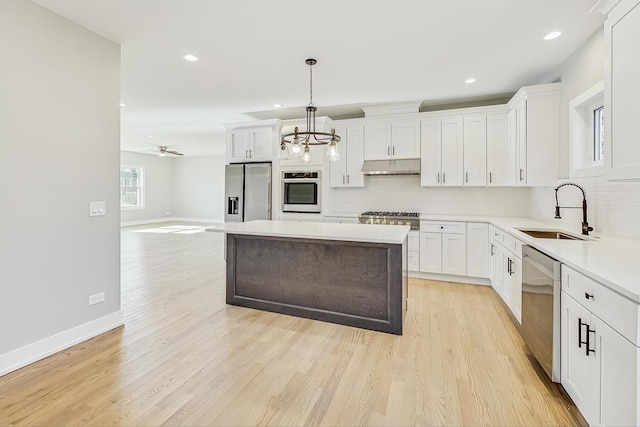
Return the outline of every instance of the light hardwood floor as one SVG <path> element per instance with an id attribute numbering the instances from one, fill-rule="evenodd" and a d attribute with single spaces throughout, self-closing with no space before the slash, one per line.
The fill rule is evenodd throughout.
<path id="1" fill-rule="evenodd" d="M 507 426 L 576 425 L 557 388 L 530 362 L 531 356 L 496 295 L 487 287 L 420 280 L 410 280 L 409 308 L 403 337 L 225 305 L 225 266 L 222 256 L 222 236 L 216 233 L 141 233 L 139 227 L 122 230 L 122 303 L 126 327 L 115 330 L 0 378 L 0 425 L 119 425 L 142 426 L 167 425 L 248 425 L 398 425 Z"/>

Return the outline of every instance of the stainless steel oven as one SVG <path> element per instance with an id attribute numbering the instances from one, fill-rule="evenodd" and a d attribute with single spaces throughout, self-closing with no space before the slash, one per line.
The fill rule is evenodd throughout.
<path id="1" fill-rule="evenodd" d="M 311 213 L 321 213 L 321 190 L 322 188 L 320 171 L 306 171 L 290 172 L 282 171 L 282 212 L 288 212 Z"/>
<path id="2" fill-rule="evenodd" d="M 560 382 L 560 290 L 560 262 L 529 246 L 522 246 L 522 312 L 521 335 L 531 351 L 545 371 L 554 382 Z"/>

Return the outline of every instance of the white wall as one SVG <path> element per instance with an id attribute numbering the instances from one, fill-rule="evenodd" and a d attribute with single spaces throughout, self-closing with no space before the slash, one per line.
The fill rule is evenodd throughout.
<path id="1" fill-rule="evenodd" d="M 640 182 L 608 182 L 603 176 L 597 177 L 573 179 L 563 179 L 558 182 L 575 182 L 584 187 L 587 195 L 589 224 L 595 228 L 595 233 L 613 234 L 640 237 Z M 561 163 L 560 176 L 567 177 L 569 173 L 570 160 L 569 155 L 570 132 L 569 127 L 569 102 L 574 98 L 604 79 L 604 54 L 603 31 L 599 30 L 562 65 L 560 72 L 563 84 L 561 99 L 561 146 L 560 155 Z M 536 188 L 531 190 L 530 209 L 534 218 L 553 221 L 555 194 L 553 188 Z M 557 224 L 576 232 L 580 231 L 581 209 L 566 209 L 561 211 L 562 220 L 557 220 Z M 582 199 L 580 190 L 564 186 L 559 192 L 559 201 L 561 206 L 580 206 Z"/>
<path id="2" fill-rule="evenodd" d="M 146 154 L 121 151 L 121 164 L 144 166 L 145 170 L 144 185 L 145 209 L 128 209 L 122 210 L 122 224 L 124 225 L 171 219 L 184 220 L 196 220 L 218 222 L 224 219 L 223 211 L 224 197 L 224 176 L 225 156 L 177 157 L 161 157 L 154 154 Z"/>
<path id="3" fill-rule="evenodd" d="M 173 177 L 174 169 L 174 162 L 176 159 L 168 157 L 163 157 L 153 154 L 145 154 L 121 151 L 121 164 L 128 165 L 144 166 L 144 196 L 145 204 L 144 209 L 128 209 L 122 210 L 121 221 L 125 224 L 130 222 L 147 221 L 162 219 L 173 216 L 173 204 L 172 203 L 174 191 Z"/>
<path id="4" fill-rule="evenodd" d="M 432 214 L 471 215 L 521 216 L 528 216 L 529 196 L 529 190 L 525 188 L 498 188 L 472 187 L 450 188 L 420 188 L 420 176 L 396 176 L 380 177 L 370 176 L 365 178 L 368 185 L 364 188 L 330 189 L 324 199 L 326 204 L 324 212 L 362 212 L 368 210 L 411 211 Z"/>
<path id="5" fill-rule="evenodd" d="M 1 0 L 0 5 L 0 56 L 2 60 L 0 84 L 0 180 L 3 184 L 0 226 L 0 374 L 22 360 L 8 358 L 13 351 L 120 311 L 120 281 L 119 136 L 120 50 L 119 46 L 31 2 L 20 0 Z M 89 201 L 105 201 L 107 216 L 89 217 Z M 87 297 L 98 292 L 106 292 L 106 301 L 89 307 Z M 35 355 L 24 353 L 25 361 Z M 47 353 L 48 348 L 40 347 L 38 351 Z"/>
<path id="6" fill-rule="evenodd" d="M 226 156 L 212 156 L 177 158 L 173 159 L 174 163 L 173 177 L 174 189 L 172 204 L 174 217 L 182 218 L 223 221 L 224 217 L 224 185 Z"/>

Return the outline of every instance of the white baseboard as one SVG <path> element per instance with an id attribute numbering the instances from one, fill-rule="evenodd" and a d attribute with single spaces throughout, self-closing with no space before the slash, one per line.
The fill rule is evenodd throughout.
<path id="1" fill-rule="evenodd" d="M 440 274 L 419 272 L 409 271 L 407 275 L 411 278 L 415 278 L 432 280 L 449 282 L 469 284 L 478 285 L 490 286 L 490 279 L 470 277 Z"/>
<path id="2" fill-rule="evenodd" d="M 154 223 L 171 222 L 175 221 L 178 222 L 189 222 L 204 223 L 221 224 L 225 222 L 223 220 L 211 219 L 194 218 L 174 217 L 169 217 L 165 218 L 153 219 L 147 220 L 131 221 L 125 222 L 121 222 L 121 227 L 154 224 Z"/>
<path id="3" fill-rule="evenodd" d="M 213 219 L 191 218 L 177 217 L 172 219 L 175 221 L 186 222 L 210 223 L 213 224 L 223 224 L 225 220 L 219 219 Z"/>
<path id="4" fill-rule="evenodd" d="M 9 373 L 80 343 L 124 324 L 122 311 L 121 310 L 80 325 L 30 344 L 0 355 L 0 376 Z"/>
<path id="5" fill-rule="evenodd" d="M 121 227 L 152 224 L 157 223 L 158 223 L 174 221 L 176 219 L 172 218 L 168 217 L 168 218 L 153 219 L 147 220 L 129 221 L 125 222 L 121 222 Z"/>

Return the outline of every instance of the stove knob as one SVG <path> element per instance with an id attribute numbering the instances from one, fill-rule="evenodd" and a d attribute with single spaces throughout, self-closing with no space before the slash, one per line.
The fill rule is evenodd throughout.
<path id="1" fill-rule="evenodd" d="M 405 224 L 406 225 L 410 225 L 410 221 L 406 221 Z"/>
<path id="2" fill-rule="evenodd" d="M 395 225 L 395 222 L 394 221 L 390 221 L 389 224 L 391 225 Z"/>
<path id="3" fill-rule="evenodd" d="M 378 219 L 377 218 L 374 222 L 374 224 L 380 224 L 380 220 Z"/>

